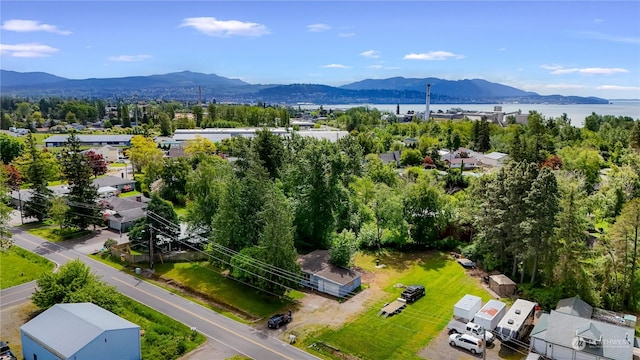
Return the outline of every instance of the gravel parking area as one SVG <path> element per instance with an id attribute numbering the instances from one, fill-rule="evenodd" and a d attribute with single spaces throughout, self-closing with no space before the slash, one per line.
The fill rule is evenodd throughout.
<path id="1" fill-rule="evenodd" d="M 432 340 L 427 347 L 423 348 L 417 355 L 423 358 L 430 360 L 454 360 L 483 359 L 482 354 L 474 355 L 466 350 L 456 347 L 452 347 L 449 343 L 449 335 L 446 328 L 440 333 L 438 337 Z M 506 359 L 511 360 L 521 360 L 525 358 L 525 356 L 501 344 L 499 340 L 496 340 L 487 350 L 486 359 L 491 360 L 502 360 Z"/>

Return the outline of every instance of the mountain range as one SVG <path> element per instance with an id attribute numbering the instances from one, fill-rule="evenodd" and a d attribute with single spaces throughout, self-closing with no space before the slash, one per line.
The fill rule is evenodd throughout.
<path id="1" fill-rule="evenodd" d="M 367 79 L 337 87 L 318 84 L 292 84 L 286 85 L 270 84 L 252 84 L 239 80 L 216 75 L 186 71 L 157 75 L 110 78 L 69 79 L 42 72 L 18 72 L 0 69 L 0 89 L 3 95 L 22 96 L 48 96 L 117 99 L 136 98 L 140 100 L 151 99 L 186 101 L 198 101 L 201 95 L 203 101 L 246 103 L 264 102 L 268 103 L 293 104 L 301 103 L 332 104 L 362 103 L 367 104 L 417 104 L 426 102 L 426 85 L 431 83 L 430 98 L 432 104 L 491 103 L 521 103 L 586 104 L 609 103 L 603 98 L 553 95 L 542 95 L 532 92 L 528 92 L 509 86 L 480 79 L 446 80 L 432 77 L 426 78 L 412 78 L 396 77 L 384 79 Z"/>

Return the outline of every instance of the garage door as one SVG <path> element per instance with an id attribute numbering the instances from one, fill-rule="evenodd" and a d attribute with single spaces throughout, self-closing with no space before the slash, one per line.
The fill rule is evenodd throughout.
<path id="1" fill-rule="evenodd" d="M 583 353 L 585 352 L 576 351 L 576 355 L 575 360 L 597 360 L 597 356 L 591 354 Z"/>
<path id="2" fill-rule="evenodd" d="M 573 355 L 574 351 L 573 349 L 555 345 L 552 346 L 552 351 L 551 358 L 557 360 L 573 360 Z"/>

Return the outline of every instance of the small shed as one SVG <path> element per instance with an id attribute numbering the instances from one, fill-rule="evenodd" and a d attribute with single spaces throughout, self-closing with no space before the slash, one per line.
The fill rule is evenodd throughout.
<path id="1" fill-rule="evenodd" d="M 516 290 L 516 283 L 514 282 L 504 274 L 500 274 L 496 275 L 491 275 L 489 279 L 489 288 L 502 297 L 506 297 L 514 295 Z"/>
<path id="2" fill-rule="evenodd" d="M 299 257 L 298 260 L 305 275 L 305 280 L 302 281 L 302 285 L 314 289 L 318 291 L 341 298 L 347 296 L 361 285 L 361 274 L 353 269 L 349 269 L 337 266 L 330 263 L 328 250 L 316 250 L 308 254 Z"/>
<path id="3" fill-rule="evenodd" d="M 78 359 L 107 360 L 117 359 L 128 360 L 141 360 L 140 327 L 92 303 L 64 303 L 53 306 L 23 325 L 20 329 L 24 359 Z"/>

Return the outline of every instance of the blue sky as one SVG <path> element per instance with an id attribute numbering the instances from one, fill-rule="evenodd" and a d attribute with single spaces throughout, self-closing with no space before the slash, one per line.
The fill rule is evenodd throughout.
<path id="1" fill-rule="evenodd" d="M 451 80 L 480 78 L 543 94 L 594 96 L 606 98 L 640 98 L 640 1 L 406 1 L 227 1 L 28 1 L 1 0 L 0 5 L 0 48 L 2 69 L 25 72 L 42 71 L 74 79 L 160 74 L 188 70 L 241 79 L 256 84 L 318 83 L 336 86 L 369 78 L 410 77 L 437 77 Z"/>

